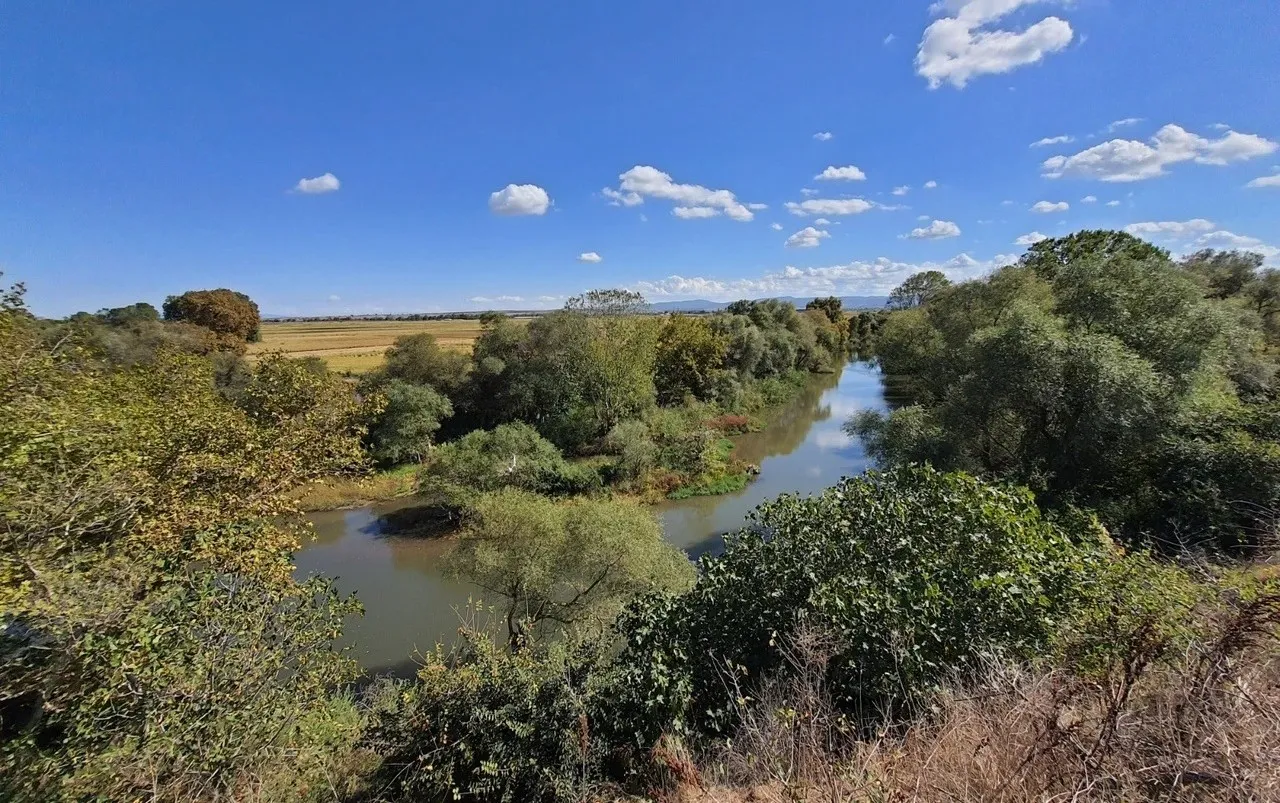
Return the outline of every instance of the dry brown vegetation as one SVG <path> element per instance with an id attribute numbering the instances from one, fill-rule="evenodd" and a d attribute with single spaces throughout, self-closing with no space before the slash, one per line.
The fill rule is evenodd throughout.
<path id="1" fill-rule="evenodd" d="M 1208 636 L 1179 651 L 1167 652 L 1168 645 L 1139 644 L 1102 676 L 1085 679 L 1066 670 L 991 664 L 977 683 L 956 684 L 938 694 L 930 707 L 910 723 L 874 734 L 859 734 L 835 711 L 822 690 L 827 648 L 813 636 L 800 637 L 792 649 L 790 678 L 768 684 L 745 709 L 741 727 L 732 743 L 696 761 L 675 742 L 661 743 L 652 756 L 669 781 L 656 797 L 678 803 L 728 803 L 802 801 L 1097 801 L 1136 800 L 1251 801 L 1280 800 L 1280 656 L 1274 631 L 1280 620 L 1280 596 L 1270 592 L 1216 615 Z"/>
<path id="2" fill-rule="evenodd" d="M 397 338 L 425 332 L 434 335 L 442 347 L 469 352 L 482 330 L 479 320 L 385 321 L 352 321 L 264 322 L 261 327 L 261 341 L 250 345 L 249 355 L 281 351 L 293 357 L 315 356 L 324 359 L 331 369 L 339 372 L 362 373 L 375 369 L 383 363 L 384 352 Z"/>

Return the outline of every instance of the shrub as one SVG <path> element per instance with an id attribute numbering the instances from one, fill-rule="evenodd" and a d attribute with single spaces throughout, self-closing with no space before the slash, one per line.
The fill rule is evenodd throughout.
<path id="1" fill-rule="evenodd" d="M 614 427 L 606 437 L 604 443 L 605 451 L 618 457 L 614 470 L 618 480 L 629 483 L 639 481 L 656 466 L 656 447 L 649 433 L 649 428 L 644 422 L 634 420 L 620 423 Z"/>
<path id="2" fill-rule="evenodd" d="M 928 468 L 907 468 L 846 480 L 817 497 L 784 497 L 760 507 L 752 516 L 754 525 L 728 538 L 723 555 L 703 558 L 698 586 L 683 597 L 653 600 L 634 608 L 623 628 L 627 643 L 620 663 L 636 734 L 649 741 L 664 727 L 722 730 L 732 721 L 734 690 L 779 667 L 778 639 L 805 623 L 837 636 L 839 649 L 830 666 L 833 699 L 847 712 L 874 718 L 914 699 L 949 672 L 963 671 L 977 656 L 994 651 L 1025 657 L 1042 648 L 1081 593 L 1080 585 L 1096 561 L 1100 529 L 1073 522 L 1083 543 L 1041 516 L 1028 492 L 987 485 L 967 475 L 940 473 Z"/>
<path id="3" fill-rule="evenodd" d="M 430 386 L 412 384 L 399 380 L 391 380 L 383 390 L 386 401 L 384 409 L 371 426 L 368 438 L 373 458 L 383 465 L 395 465 L 400 463 L 421 461 L 431 451 L 433 439 L 443 420 L 452 415 L 453 408 L 448 399 Z"/>

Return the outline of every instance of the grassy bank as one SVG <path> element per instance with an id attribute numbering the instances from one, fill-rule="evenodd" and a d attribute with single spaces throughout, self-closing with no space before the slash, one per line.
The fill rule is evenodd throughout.
<path id="1" fill-rule="evenodd" d="M 418 465 L 405 465 L 396 468 L 361 477 L 333 477 L 303 487 L 295 493 L 294 499 L 303 512 L 316 512 L 359 507 L 369 504 L 413 495 Z"/>

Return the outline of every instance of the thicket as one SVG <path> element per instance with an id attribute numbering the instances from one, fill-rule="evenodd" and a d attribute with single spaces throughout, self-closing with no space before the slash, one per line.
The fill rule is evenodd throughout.
<path id="1" fill-rule="evenodd" d="M 1044 506 L 1057 509 L 1073 505 L 1096 510 L 1106 524 L 1129 538 L 1159 542 L 1166 550 L 1248 548 L 1272 536 L 1280 507 L 1280 408 L 1274 355 L 1280 329 L 1274 302 L 1280 277 L 1253 254 L 1202 252 L 1175 263 L 1166 252 L 1119 232 L 1087 232 L 1035 245 L 1019 262 L 982 279 L 937 289 L 887 318 L 874 340 L 883 371 L 898 378 L 914 402 L 889 414 L 864 413 L 848 425 L 883 463 L 925 462 L 1030 486 Z"/>

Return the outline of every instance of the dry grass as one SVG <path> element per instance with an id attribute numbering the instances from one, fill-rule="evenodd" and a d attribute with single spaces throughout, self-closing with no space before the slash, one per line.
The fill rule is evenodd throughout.
<path id="1" fill-rule="evenodd" d="M 261 325 L 261 342 L 250 344 L 249 355 L 280 351 L 295 357 L 317 356 L 325 360 L 333 371 L 360 373 L 375 369 L 382 364 L 384 351 L 399 337 L 426 332 L 435 336 L 443 347 L 469 352 L 483 329 L 477 320 L 398 321 L 357 321 L 267 322 Z"/>
<path id="2" fill-rule="evenodd" d="M 700 773 L 672 773 L 663 799 L 675 803 L 728 803 L 802 801 L 1063 801 L 1280 801 L 1280 657 L 1275 630 L 1280 621 L 1280 597 L 1273 593 L 1238 606 L 1215 621 L 1213 635 L 1174 656 L 1136 651 L 1118 663 L 1110 675 L 1086 680 L 1059 669 L 1034 672 L 1024 667 L 992 665 L 981 683 L 952 687 L 915 720 L 870 739 L 858 739 L 831 706 L 822 688 L 827 655 L 818 642 L 800 643 L 792 650 L 793 673 L 762 688 L 731 744 L 699 762 Z"/>
<path id="3" fill-rule="evenodd" d="M 389 471 L 375 473 L 366 477 L 337 477 L 327 478 L 304 486 L 295 492 L 294 500 L 303 512 L 314 512 L 352 508 L 412 495 L 415 489 L 418 465 L 405 465 Z"/>

